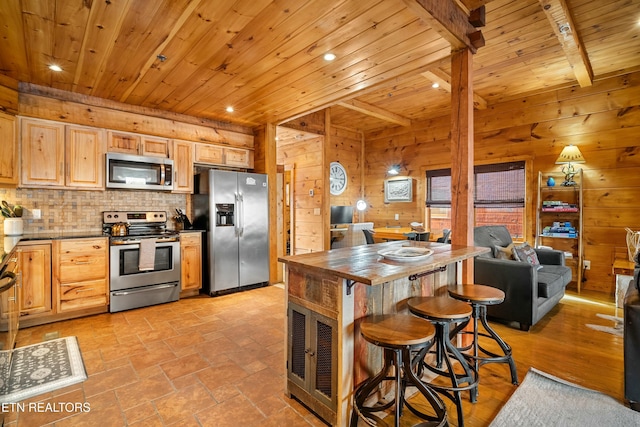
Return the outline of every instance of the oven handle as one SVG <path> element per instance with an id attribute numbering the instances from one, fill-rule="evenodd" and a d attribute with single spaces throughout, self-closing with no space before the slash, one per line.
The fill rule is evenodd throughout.
<path id="1" fill-rule="evenodd" d="M 148 288 L 129 291 L 113 292 L 112 295 L 115 296 L 124 296 L 132 294 L 140 293 L 162 289 L 170 288 L 175 287 L 177 286 L 177 282 L 176 284 L 171 284 L 159 285 Z"/>

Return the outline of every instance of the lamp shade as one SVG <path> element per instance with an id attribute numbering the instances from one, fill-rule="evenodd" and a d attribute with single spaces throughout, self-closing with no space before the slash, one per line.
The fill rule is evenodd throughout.
<path id="1" fill-rule="evenodd" d="M 581 163 L 585 163 L 586 162 L 583 156 L 578 147 L 573 145 L 565 146 L 557 159 L 555 163 L 558 164 Z"/>

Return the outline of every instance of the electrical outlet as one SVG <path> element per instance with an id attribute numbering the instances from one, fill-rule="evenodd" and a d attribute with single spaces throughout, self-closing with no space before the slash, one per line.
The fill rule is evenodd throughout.
<path id="1" fill-rule="evenodd" d="M 591 266 L 590 260 L 585 260 L 584 259 L 583 264 L 585 270 L 590 270 L 590 266 Z"/>
<path id="2" fill-rule="evenodd" d="M 32 209 L 32 213 L 33 219 L 41 219 L 41 209 Z"/>
<path id="3" fill-rule="evenodd" d="M 399 215 L 397 212 L 395 215 L 395 220 L 399 220 Z"/>

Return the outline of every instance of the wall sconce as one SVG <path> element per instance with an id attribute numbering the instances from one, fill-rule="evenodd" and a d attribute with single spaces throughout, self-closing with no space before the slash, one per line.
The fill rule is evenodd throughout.
<path id="1" fill-rule="evenodd" d="M 356 205 L 356 209 L 361 212 L 367 209 L 367 204 L 365 200 L 361 199 L 357 201 Z"/>
<path id="2" fill-rule="evenodd" d="M 562 184 L 562 186 L 570 186 L 577 185 L 573 178 L 576 172 L 572 164 L 584 163 L 586 162 L 583 156 L 578 147 L 573 145 L 569 145 L 564 148 L 555 163 L 563 165 L 562 169 L 562 173 L 565 174 L 565 180 Z"/>
<path id="3" fill-rule="evenodd" d="M 400 166 L 398 165 L 391 165 L 387 171 L 388 176 L 389 175 L 393 175 L 394 176 L 399 174 L 400 172 Z"/>

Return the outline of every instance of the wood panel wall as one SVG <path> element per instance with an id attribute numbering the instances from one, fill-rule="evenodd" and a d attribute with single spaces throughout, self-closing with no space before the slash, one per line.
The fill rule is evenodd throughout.
<path id="1" fill-rule="evenodd" d="M 361 222 L 360 217 L 355 210 L 356 202 L 363 197 L 362 180 L 364 158 L 362 154 L 363 141 L 361 133 L 356 131 L 344 128 L 331 126 L 328 140 L 327 155 L 327 165 L 336 161 L 341 163 L 345 168 L 348 180 L 346 189 L 341 195 L 330 195 L 330 205 L 348 205 L 354 207 L 354 222 Z"/>
<path id="2" fill-rule="evenodd" d="M 640 231 L 640 218 L 636 208 L 640 201 L 640 72 L 596 80 L 589 88 L 572 87 L 540 93 L 490 106 L 487 110 L 475 111 L 475 163 L 492 163 L 521 159 L 527 160 L 531 167 L 527 185 L 528 191 L 535 192 L 538 171 L 547 172 L 560 170 L 560 165 L 553 164 L 563 147 L 569 144 L 578 145 L 586 160 L 582 167 L 584 171 L 584 257 L 591 262 L 591 270 L 586 272 L 583 288 L 613 294 L 615 285 L 611 270 L 614 254 L 622 247 L 626 247 L 626 227 Z M 403 224 L 413 221 L 422 221 L 424 217 L 425 173 L 427 169 L 450 166 L 449 117 L 443 117 L 415 124 L 411 129 L 391 128 L 365 135 L 366 166 L 365 193 L 371 207 L 366 215 L 366 221 L 374 221 L 376 225 L 394 223 L 393 214 L 399 212 Z M 413 203 L 384 204 L 382 186 L 386 169 L 392 162 L 403 165 L 403 174 L 415 178 L 416 192 Z M 528 195 L 527 223 L 527 241 L 533 242 L 535 226 L 535 193 Z"/>
<path id="3" fill-rule="evenodd" d="M 324 237 L 322 208 L 326 186 L 323 179 L 323 152 L 324 136 L 318 136 L 317 138 L 285 144 L 278 144 L 276 157 L 278 165 L 284 165 L 292 168 L 292 179 L 293 183 L 290 188 L 292 195 L 292 202 L 294 206 L 293 237 L 293 255 L 298 254 L 318 251 L 322 251 L 324 247 Z M 313 190 L 313 196 L 309 192 Z"/>

